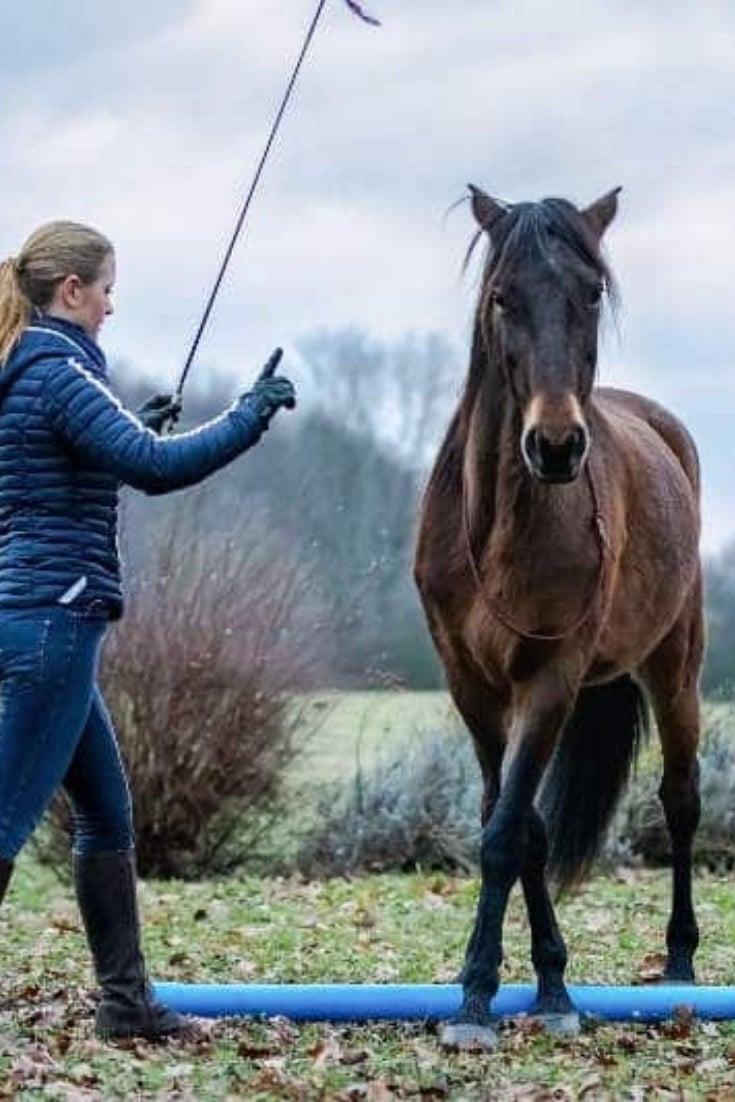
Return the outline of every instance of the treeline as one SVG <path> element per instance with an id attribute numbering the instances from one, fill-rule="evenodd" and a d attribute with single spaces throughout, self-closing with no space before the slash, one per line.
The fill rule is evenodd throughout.
<path id="1" fill-rule="evenodd" d="M 142 569 L 175 522 L 180 543 L 224 542 L 248 520 L 248 538 L 261 540 L 288 570 L 296 567 L 309 580 L 298 629 L 308 628 L 315 681 L 343 687 L 379 687 L 389 683 L 431 688 L 439 683 L 439 670 L 414 590 L 411 567 L 417 510 L 426 469 L 450 413 L 462 371 L 449 344 L 437 336 L 407 338 L 393 345 L 379 345 L 355 330 L 314 336 L 300 348 L 300 362 L 286 365 L 298 385 L 300 401 L 296 414 L 283 413 L 258 447 L 200 487 L 153 500 L 129 491 L 124 494 L 124 553 L 133 569 Z M 199 383 L 187 391 L 185 413 L 178 432 L 219 413 L 235 392 L 233 380 L 213 380 L 205 390 Z M 121 364 L 112 369 L 116 386 L 124 401 L 133 408 L 162 384 L 138 379 Z M 256 377 L 258 364 L 244 371 L 245 380 Z"/>
<path id="2" fill-rule="evenodd" d="M 152 500 L 128 491 L 124 501 L 124 550 L 132 568 L 143 569 L 175 525 L 179 546 L 223 544 L 239 531 L 262 544 L 287 572 L 298 571 L 302 581 L 299 610 L 289 629 L 309 641 L 313 682 L 345 687 L 378 687 L 395 684 L 428 689 L 443 683 L 413 585 L 411 567 L 416 520 L 423 483 L 464 379 L 464 366 L 456 349 L 438 335 L 409 337 L 393 344 L 379 344 L 358 330 L 318 333 L 299 347 L 299 362 L 286 367 L 297 381 L 301 400 L 296 415 L 283 415 L 260 446 L 199 488 Z M 706 562 L 708 647 L 702 688 L 709 694 L 728 694 L 735 678 L 735 545 Z M 205 387 L 195 376 L 186 395 L 185 415 L 180 431 L 219 413 L 235 391 L 233 380 L 211 379 Z M 112 372 L 123 400 L 133 407 L 161 386 L 161 380 L 143 381 L 120 364 Z M 259 367 L 251 364 L 243 379 L 254 378 Z"/>

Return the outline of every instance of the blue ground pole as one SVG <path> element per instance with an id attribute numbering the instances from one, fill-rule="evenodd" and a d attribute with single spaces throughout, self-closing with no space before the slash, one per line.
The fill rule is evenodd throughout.
<path id="1" fill-rule="evenodd" d="M 154 984 L 156 994 L 175 1010 L 203 1017 L 245 1016 L 283 1016 L 296 1021 L 444 1020 L 453 1016 L 461 1005 L 461 986 L 452 984 L 192 984 L 162 982 Z M 570 997 L 581 1014 L 609 1021 L 654 1022 L 672 1018 L 679 1008 L 688 1008 L 700 1019 L 720 1020 L 735 1018 L 735 986 L 661 985 L 645 986 L 612 986 L 568 985 Z M 493 1015 L 501 1017 L 529 1013 L 537 991 L 533 985 L 504 985 L 492 1004 Z"/>

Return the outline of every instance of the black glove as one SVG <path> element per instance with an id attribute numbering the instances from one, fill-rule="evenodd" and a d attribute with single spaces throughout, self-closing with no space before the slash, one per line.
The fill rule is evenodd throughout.
<path id="1" fill-rule="evenodd" d="M 174 424 L 178 421 L 181 410 L 181 401 L 176 395 L 168 394 L 157 394 L 146 401 L 137 412 L 137 417 L 145 427 L 157 433 L 161 433 L 167 421 Z"/>
<path id="2" fill-rule="evenodd" d="M 240 400 L 248 405 L 260 419 L 264 429 L 268 427 L 270 420 L 280 408 L 295 409 L 296 401 L 294 384 L 286 377 L 275 377 L 275 372 L 282 357 L 282 350 L 278 347 L 272 354 L 254 384 L 251 390 L 241 396 Z"/>

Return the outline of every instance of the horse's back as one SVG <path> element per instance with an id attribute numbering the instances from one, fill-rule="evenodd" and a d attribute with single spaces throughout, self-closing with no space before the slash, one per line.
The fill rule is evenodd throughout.
<path id="1" fill-rule="evenodd" d="M 676 457 L 684 470 L 697 498 L 699 497 L 700 479 L 699 459 L 695 443 L 691 435 L 679 418 L 659 403 L 638 393 L 621 389 L 607 387 L 595 389 L 594 400 L 596 406 L 614 422 L 619 417 L 639 419 L 650 427 Z"/>

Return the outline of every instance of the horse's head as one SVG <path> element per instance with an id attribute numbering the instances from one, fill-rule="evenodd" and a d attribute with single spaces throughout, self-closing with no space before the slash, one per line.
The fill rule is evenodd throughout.
<path id="1" fill-rule="evenodd" d="M 600 239 L 616 213 L 618 188 L 581 211 L 562 198 L 509 206 L 471 186 L 473 214 L 491 242 L 476 319 L 485 343 L 518 408 L 522 425 L 520 443 L 524 461 L 532 476 L 544 482 L 572 482 L 581 471 L 590 446 L 586 409 L 595 377 L 599 317 L 603 293 L 611 288 L 611 275 L 600 254 Z"/>

